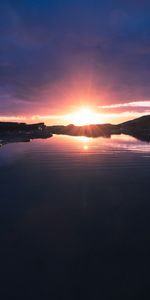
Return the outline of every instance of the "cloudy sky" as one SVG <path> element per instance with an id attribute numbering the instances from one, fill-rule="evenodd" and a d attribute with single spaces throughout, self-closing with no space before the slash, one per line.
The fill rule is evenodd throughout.
<path id="1" fill-rule="evenodd" d="M 22 120 L 28 118 L 32 120 L 45 118 L 54 119 L 61 119 L 64 115 L 74 111 L 83 106 L 92 106 L 97 113 L 109 115 L 108 119 L 119 114 L 119 118 L 126 118 L 150 113 L 150 0 L 144 0 L 73 0 L 1 0 L 0 5 L 0 120 Z"/>

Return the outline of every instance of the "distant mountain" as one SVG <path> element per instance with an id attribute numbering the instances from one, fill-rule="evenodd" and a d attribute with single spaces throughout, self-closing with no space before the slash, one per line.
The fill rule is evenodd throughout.
<path id="1" fill-rule="evenodd" d="M 135 129 L 138 130 L 136 129 L 141 130 L 149 130 L 150 132 L 150 115 L 145 115 L 147 116 L 142 116 L 142 117 L 131 120 L 120 124 L 121 128 Z"/>
<path id="2" fill-rule="evenodd" d="M 52 134 L 70 135 L 73 136 L 81 136 L 94 137 L 105 136 L 109 137 L 112 134 L 120 134 L 120 128 L 118 125 L 106 124 L 92 124 L 81 126 L 76 126 L 72 124 L 65 126 L 61 125 L 55 126 L 48 126 L 48 127 Z"/>

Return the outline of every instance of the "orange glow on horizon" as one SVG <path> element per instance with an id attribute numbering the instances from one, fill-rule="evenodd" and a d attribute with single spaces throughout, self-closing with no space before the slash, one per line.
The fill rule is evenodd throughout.
<path id="1" fill-rule="evenodd" d="M 47 125 L 66 125 L 70 124 L 79 125 L 100 124 L 106 123 L 117 124 L 136 118 L 149 114 L 150 114 L 150 112 L 145 112 L 141 113 L 137 111 L 126 111 L 118 113 L 119 112 L 112 111 L 105 113 L 101 110 L 99 111 L 98 107 L 94 108 L 94 109 L 89 106 L 84 107 L 80 106 L 78 110 L 77 109 L 71 112 L 62 111 L 61 114 L 49 114 L 45 113 L 41 114 L 25 115 L 1 115 L 0 118 L 0 122 L 15 122 L 36 123 L 43 122 Z"/>

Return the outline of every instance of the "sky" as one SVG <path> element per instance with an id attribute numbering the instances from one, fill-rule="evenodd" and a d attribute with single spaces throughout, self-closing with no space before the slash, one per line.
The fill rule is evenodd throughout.
<path id="1" fill-rule="evenodd" d="M 82 107 L 91 107 L 98 114 L 106 116 L 102 119 L 115 123 L 141 115 L 150 113 L 150 0 L 103 0 L 8 0 L 1 0 L 0 5 L 0 121 L 27 121 L 34 122 L 43 120 L 47 123 L 66 123 L 65 116 L 69 115 Z"/>

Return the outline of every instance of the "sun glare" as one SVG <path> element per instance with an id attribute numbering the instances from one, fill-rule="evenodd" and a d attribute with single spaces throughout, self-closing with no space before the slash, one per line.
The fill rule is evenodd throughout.
<path id="1" fill-rule="evenodd" d="M 102 121 L 101 119 L 101 115 L 96 113 L 89 108 L 81 108 L 80 110 L 73 114 L 71 114 L 69 118 L 71 123 L 75 124 L 73 125 L 77 125 L 81 126 L 84 125 L 100 123 Z"/>

